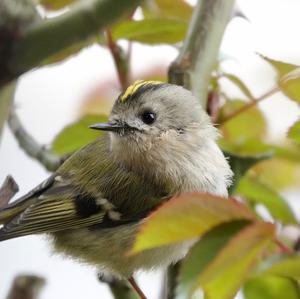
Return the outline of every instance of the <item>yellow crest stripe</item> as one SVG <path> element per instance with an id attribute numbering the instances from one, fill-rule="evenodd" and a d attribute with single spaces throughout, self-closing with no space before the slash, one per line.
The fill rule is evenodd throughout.
<path id="1" fill-rule="evenodd" d="M 138 80 L 133 83 L 133 84 L 128 87 L 120 98 L 121 101 L 124 102 L 131 96 L 136 92 L 143 86 L 151 84 L 161 84 L 164 82 L 158 81 L 152 81 Z"/>

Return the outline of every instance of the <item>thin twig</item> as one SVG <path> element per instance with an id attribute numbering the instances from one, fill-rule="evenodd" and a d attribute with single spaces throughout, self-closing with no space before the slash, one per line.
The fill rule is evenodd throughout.
<path id="1" fill-rule="evenodd" d="M 50 171 L 54 171 L 60 166 L 62 162 L 62 158 L 57 156 L 44 146 L 39 144 L 24 128 L 19 118 L 12 108 L 8 119 L 8 123 L 9 127 L 16 138 L 21 148 L 30 156 L 34 158 L 40 162 L 44 167 Z"/>
<path id="2" fill-rule="evenodd" d="M 15 278 L 10 291 L 9 292 L 8 296 L 5 298 L 10 299 L 38 299 L 39 296 L 42 290 L 45 285 L 45 279 L 41 277 L 32 275 L 20 275 Z"/>
<path id="3" fill-rule="evenodd" d="M 287 246 L 281 241 L 279 239 L 275 239 L 275 243 L 277 244 L 279 248 L 282 253 L 294 253 L 295 251 L 291 248 Z"/>
<path id="4" fill-rule="evenodd" d="M 126 60 L 128 65 L 128 69 L 130 66 L 131 57 L 132 51 L 132 43 L 129 39 L 128 42 L 128 46 L 126 56 Z M 136 10 L 135 10 L 128 16 L 128 20 L 132 20 Z M 129 68 L 128 75 L 130 75 L 130 70 Z"/>
<path id="5" fill-rule="evenodd" d="M 126 58 L 127 58 L 122 48 L 113 40 L 112 35 L 110 30 L 106 30 L 107 42 L 108 47 L 113 58 L 114 62 L 117 72 L 120 84 L 122 88 L 122 91 L 126 89 L 128 85 L 128 71 L 129 63 Z"/>
<path id="6" fill-rule="evenodd" d="M 8 175 L 0 188 L 0 209 L 7 205 L 12 198 L 19 190 L 18 184 L 15 181 L 12 176 Z"/>
<path id="7" fill-rule="evenodd" d="M 279 87 L 277 86 L 274 87 L 258 98 L 254 101 L 249 102 L 239 109 L 235 111 L 231 114 L 219 122 L 220 126 L 221 125 L 225 123 L 242 113 L 246 111 L 257 104 L 273 95 L 279 91 Z"/>
<path id="8" fill-rule="evenodd" d="M 147 299 L 147 298 L 143 292 L 138 285 L 132 275 L 128 280 L 128 281 L 132 287 L 136 292 L 140 298 L 141 299 Z"/>

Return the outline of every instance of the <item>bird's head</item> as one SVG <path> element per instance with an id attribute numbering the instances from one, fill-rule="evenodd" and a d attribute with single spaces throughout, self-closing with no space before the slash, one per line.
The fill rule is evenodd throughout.
<path id="1" fill-rule="evenodd" d="M 211 123 L 208 116 L 204 111 L 198 101 L 191 92 L 179 86 L 155 81 L 137 81 L 126 89 L 117 99 L 112 109 L 108 123 L 104 123 L 92 125 L 91 128 L 110 132 L 112 150 L 121 153 L 125 151 L 128 156 L 128 152 L 134 155 L 151 151 L 158 151 L 163 149 L 172 150 L 184 147 L 187 143 L 196 145 L 203 139 L 208 138 L 215 139 L 216 132 Z"/>

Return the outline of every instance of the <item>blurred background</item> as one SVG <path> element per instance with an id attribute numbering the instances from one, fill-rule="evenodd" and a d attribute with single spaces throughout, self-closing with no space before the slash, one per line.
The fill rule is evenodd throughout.
<path id="1" fill-rule="evenodd" d="M 49 145 L 61 129 L 86 113 L 108 113 L 112 104 L 112 100 L 119 94 L 120 88 L 112 58 L 108 50 L 98 45 L 92 45 L 61 63 L 41 68 L 27 73 L 19 79 L 15 102 L 16 110 L 27 130 L 41 143 Z M 274 87 L 276 77 L 274 69 L 256 53 L 300 66 L 300 41 L 298 37 L 300 2 L 296 0 L 237 0 L 237 8 L 245 17 L 236 17 L 229 23 L 221 47 L 222 70 L 235 74 L 246 83 L 256 98 Z M 47 283 L 40 299 L 66 298 L 79 299 L 111 298 L 107 287 L 97 281 L 96 270 L 63 257 L 54 255 L 45 237 L 29 236 L 0 243 L 0 298 L 4 298 L 14 277 L 19 274 L 34 274 L 44 277 Z M 21 187 L 17 197 L 28 191 L 50 175 L 38 162 L 28 157 L 20 148 L 8 128 L 5 128 L 0 146 L 0 183 L 10 173 Z M 164 78 L 168 67 L 178 53 L 177 47 L 161 45 L 151 46 L 132 42 L 132 79 L 149 78 Z M 276 143 L 284 139 L 288 129 L 300 116 L 299 106 L 279 93 L 259 104 L 267 119 L 267 139 L 271 142 Z M 141 273 L 138 278 L 141 287 L 151 299 L 159 298 L 160 289 L 156 287 L 161 279 L 161 273 L 157 271 L 152 273 Z M 300 203 L 298 189 L 294 187 L 282 190 L 300 219 Z M 221 82 L 222 88 L 231 98 L 243 98 L 241 91 L 228 81 Z M 142 12 L 137 12 L 137 19 Z M 124 40 L 123 45 L 128 46 Z"/>

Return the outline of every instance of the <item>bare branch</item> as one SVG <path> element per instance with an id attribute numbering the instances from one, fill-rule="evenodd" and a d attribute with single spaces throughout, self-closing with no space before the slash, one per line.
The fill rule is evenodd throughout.
<path id="1" fill-rule="evenodd" d="M 118 77 L 121 88 L 124 90 L 128 87 L 128 76 L 130 63 L 129 61 L 129 57 L 125 57 L 127 56 L 124 51 L 117 43 L 113 41 L 110 29 L 106 31 L 107 43 L 108 47 L 113 58 Z"/>
<path id="2" fill-rule="evenodd" d="M 15 136 L 21 148 L 30 156 L 36 159 L 50 171 L 54 171 L 60 166 L 62 162 L 62 158 L 59 157 L 54 154 L 48 149 L 44 146 L 39 144 L 24 128 L 17 115 L 13 109 L 12 109 L 9 116 L 8 120 L 8 124 L 11 130 Z"/>
<path id="3" fill-rule="evenodd" d="M 142 0 L 93 0 L 87 1 L 83 0 L 76 4 L 67 12 L 57 17 L 38 21 L 33 21 L 30 26 L 23 27 L 19 26 L 13 30 L 9 30 L 6 26 L 1 27 L 0 22 L 0 33 L 5 32 L 0 37 L 5 37 L 5 45 L 2 51 L 6 55 L 0 56 L 0 66 L 4 66 L 4 71 L 0 72 L 0 86 L 6 82 L 39 65 L 47 58 L 66 48 L 71 46 L 98 33 L 106 27 L 114 22 L 124 15 L 129 14 Z M 19 0 L 4 0 L 9 2 L 11 7 L 18 7 Z"/>
<path id="4" fill-rule="evenodd" d="M 0 86 L 4 85 L 14 77 L 11 71 L 9 62 L 14 48 L 14 43 L 20 36 L 22 31 L 26 29 L 30 24 L 34 24 L 36 21 L 41 20 L 31 0 L 24 0 L 20 1 L 14 0 L 1 0 L 0 3 Z"/>
<path id="5" fill-rule="evenodd" d="M 7 205 L 12 198 L 19 190 L 18 184 L 15 181 L 12 176 L 8 175 L 0 188 L 0 209 Z"/>
<path id="6" fill-rule="evenodd" d="M 178 56 L 169 69 L 169 82 L 174 84 L 181 85 L 191 90 L 196 97 L 198 97 L 204 109 L 206 109 L 210 81 L 212 72 L 217 60 L 219 49 L 224 31 L 229 20 L 231 19 L 235 0 L 199 0 L 196 5 L 186 38 Z M 167 281 L 164 287 L 164 291 L 163 298 L 171 299 L 175 298 L 175 291 L 177 280 L 178 271 L 180 266 L 180 262 L 175 265 L 169 267 L 167 273 Z"/>
<path id="7" fill-rule="evenodd" d="M 31 275 L 20 275 L 15 278 L 10 291 L 9 292 L 7 299 L 36 299 L 39 297 L 40 293 L 43 288 L 45 284 L 45 279 L 37 276 Z"/>
<path id="8" fill-rule="evenodd" d="M 207 97 L 212 71 L 216 63 L 223 34 L 227 24 L 231 17 L 234 4 L 234 0 L 203 0 L 197 2 L 187 35 L 182 48 L 178 56 L 169 69 L 169 81 L 186 87 L 192 91 L 194 95 L 198 97 L 203 106 L 206 107 Z"/>

